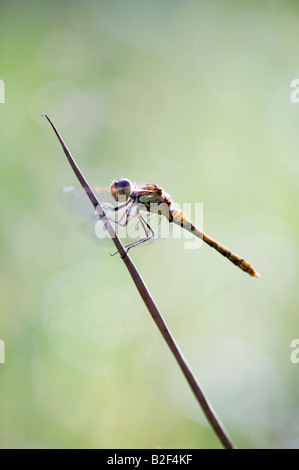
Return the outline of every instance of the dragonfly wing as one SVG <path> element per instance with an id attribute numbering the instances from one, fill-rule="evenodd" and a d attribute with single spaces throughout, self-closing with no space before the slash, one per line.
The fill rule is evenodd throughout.
<path id="1" fill-rule="evenodd" d="M 91 187 L 99 201 L 103 204 L 103 208 L 113 227 L 124 245 L 136 244 L 136 246 L 142 246 L 146 244 L 156 243 L 170 236 L 171 224 L 169 224 L 167 217 L 145 211 L 140 204 L 130 203 L 126 206 L 123 201 L 119 204 L 114 200 L 108 188 L 97 187 Z M 64 187 L 60 195 L 61 204 L 70 211 L 83 217 L 95 225 L 95 237 L 101 241 L 108 238 L 104 225 L 95 212 L 93 207 L 83 188 L 78 188 L 72 185 Z M 142 240 L 141 244 L 136 243 Z"/>
<path id="2" fill-rule="evenodd" d="M 69 185 L 64 187 L 59 195 L 60 203 L 66 208 L 70 211 L 81 216 L 88 220 L 97 220 L 98 218 L 92 205 L 90 201 L 83 188 L 78 188 L 73 185 Z M 97 187 L 92 187 L 92 189 L 99 201 L 109 205 L 110 206 L 115 206 L 116 202 L 113 198 L 109 190 L 109 189 L 96 186 Z"/>

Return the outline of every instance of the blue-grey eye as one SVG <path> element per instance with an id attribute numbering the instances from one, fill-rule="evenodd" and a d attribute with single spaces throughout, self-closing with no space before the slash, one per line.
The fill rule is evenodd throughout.
<path id="1" fill-rule="evenodd" d="M 127 178 L 123 178 L 121 179 L 117 182 L 117 184 L 118 188 L 122 190 L 125 190 L 131 188 L 131 184 L 130 180 L 126 179 Z"/>

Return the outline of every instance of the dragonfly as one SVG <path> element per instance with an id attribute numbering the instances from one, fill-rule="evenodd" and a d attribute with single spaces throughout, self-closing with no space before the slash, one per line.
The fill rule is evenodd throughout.
<path id="1" fill-rule="evenodd" d="M 208 245 L 225 257 L 236 266 L 253 277 L 259 278 L 260 276 L 250 263 L 206 234 L 193 224 L 191 220 L 181 211 L 173 201 L 169 194 L 156 184 L 139 184 L 133 183 L 127 178 L 123 178 L 113 180 L 109 188 L 108 193 L 110 198 L 109 202 L 102 202 L 109 200 L 106 189 L 105 193 L 99 188 L 94 188 L 99 195 L 99 200 L 109 219 L 118 227 L 122 227 L 127 229 L 138 222 L 139 232 L 137 239 L 125 245 L 127 251 L 138 246 L 158 241 L 169 236 L 169 228 L 173 224 L 178 226 L 204 241 Z M 70 194 L 77 200 L 81 193 L 83 196 L 84 190 L 77 190 L 72 187 L 66 187 L 65 192 Z"/>

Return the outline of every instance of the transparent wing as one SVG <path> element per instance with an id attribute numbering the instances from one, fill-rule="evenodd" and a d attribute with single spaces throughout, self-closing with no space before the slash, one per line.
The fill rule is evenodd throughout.
<path id="1" fill-rule="evenodd" d="M 161 241 L 170 236 L 172 224 L 169 223 L 167 217 L 146 211 L 142 204 L 128 203 L 127 205 L 125 200 L 116 202 L 112 196 L 108 188 L 96 187 L 92 188 L 103 207 L 117 234 L 124 245 L 131 248 Z M 77 188 L 72 185 L 63 188 L 60 198 L 63 206 L 94 224 L 94 229 L 95 237 L 98 241 L 102 242 L 110 238 L 103 223 L 95 212 L 83 188 Z"/>
<path id="2" fill-rule="evenodd" d="M 73 185 L 68 185 L 63 188 L 59 196 L 60 202 L 63 206 L 72 212 L 81 216 L 85 218 L 90 221 L 97 220 L 98 216 L 96 214 L 92 205 L 83 188 L 78 188 Z M 116 206 L 116 202 L 113 198 L 108 188 L 100 187 L 96 186 L 91 188 L 92 189 L 100 202 L 104 202 L 112 206 Z"/>

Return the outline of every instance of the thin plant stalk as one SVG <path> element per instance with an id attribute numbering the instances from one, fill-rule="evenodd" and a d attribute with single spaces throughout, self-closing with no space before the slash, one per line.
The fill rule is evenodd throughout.
<path id="1" fill-rule="evenodd" d="M 79 168 L 56 128 L 48 116 L 43 114 L 47 119 L 51 125 L 76 176 L 105 226 L 130 274 L 132 279 L 148 310 L 175 358 L 205 415 L 212 428 L 222 444 L 227 449 L 236 449 L 228 433 L 211 405 L 205 395 L 199 383 L 171 333 L 146 285 L 110 222 L 100 202 L 95 195 Z"/>

